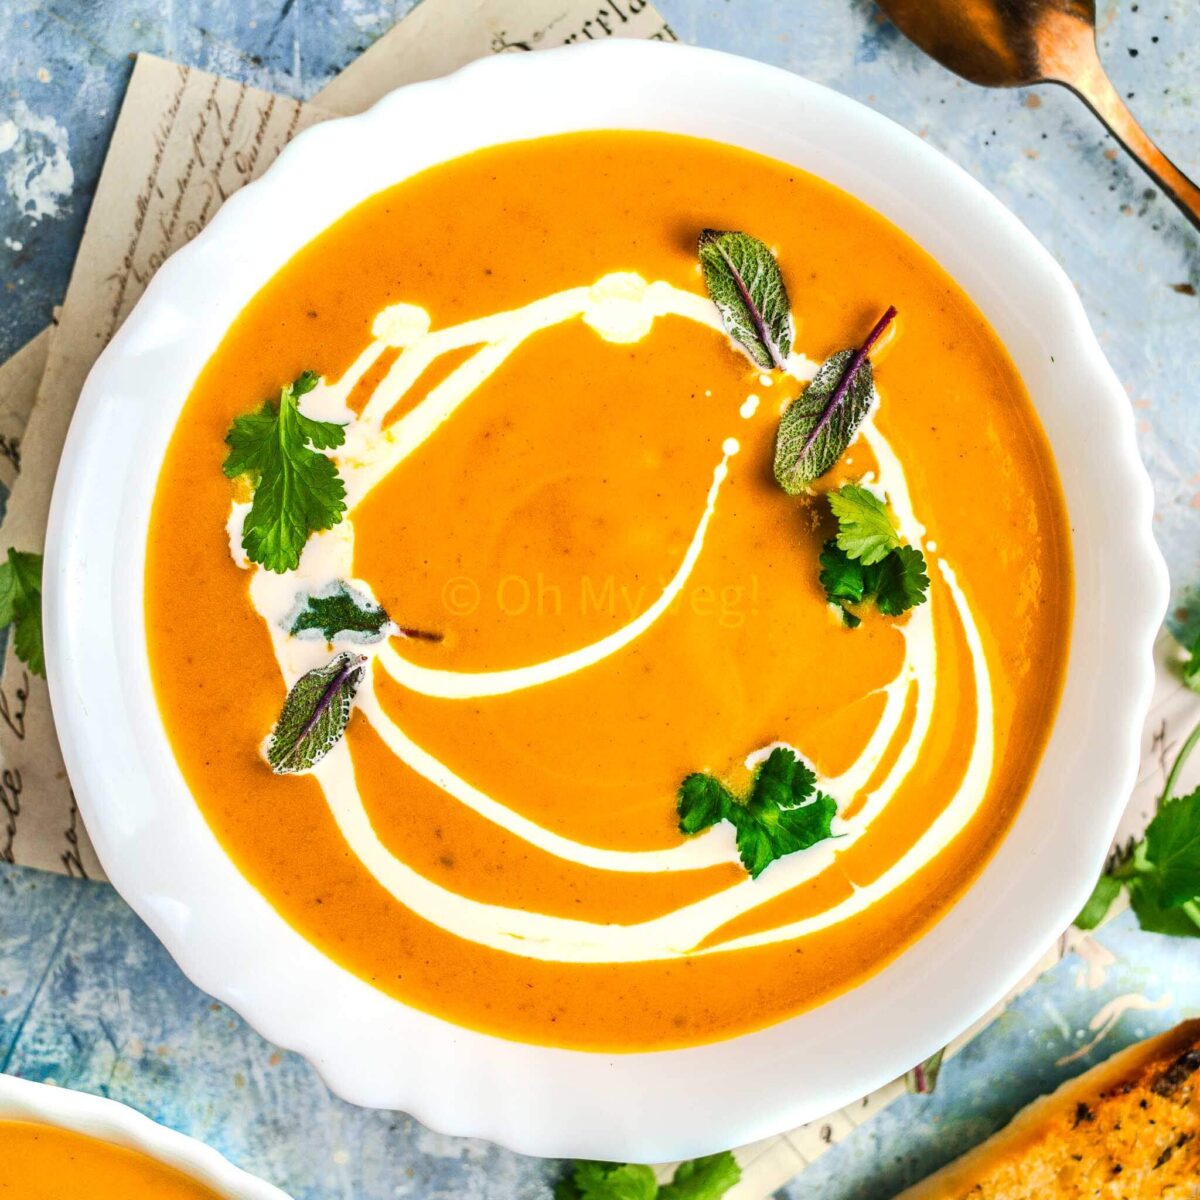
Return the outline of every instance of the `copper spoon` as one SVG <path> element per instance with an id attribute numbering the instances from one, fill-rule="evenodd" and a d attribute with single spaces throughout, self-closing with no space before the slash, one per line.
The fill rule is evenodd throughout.
<path id="1" fill-rule="evenodd" d="M 900 31 L 943 66 L 972 82 L 990 87 L 1013 87 L 1048 82 L 1064 85 L 1086 102 L 1114 136 L 1199 230 L 1200 226 L 1200 189 L 1162 153 L 1136 120 L 1106 74 L 1098 56 L 1095 34 L 1095 0 L 876 0 Z"/>

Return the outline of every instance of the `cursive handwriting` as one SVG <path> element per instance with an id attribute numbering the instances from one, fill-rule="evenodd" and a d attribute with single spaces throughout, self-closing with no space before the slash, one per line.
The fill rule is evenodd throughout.
<path id="1" fill-rule="evenodd" d="M 69 824 L 64 834 L 68 847 L 59 858 L 70 877 L 89 879 L 80 850 L 80 839 L 79 832 L 80 826 L 78 806 L 73 790 L 69 790 L 70 805 Z"/>
<path id="2" fill-rule="evenodd" d="M 21 683 L 15 689 L 14 701 L 10 701 L 7 692 L 0 687 L 0 716 L 18 739 L 23 741 L 26 736 L 26 712 L 29 695 L 29 677 L 27 671 L 21 670 Z"/>
<path id="3" fill-rule="evenodd" d="M 22 779 L 19 770 L 5 769 L 0 776 L 0 808 L 5 812 L 5 842 L 0 848 L 0 859 L 9 863 L 15 862 L 14 845 L 18 819 L 21 810 Z"/>

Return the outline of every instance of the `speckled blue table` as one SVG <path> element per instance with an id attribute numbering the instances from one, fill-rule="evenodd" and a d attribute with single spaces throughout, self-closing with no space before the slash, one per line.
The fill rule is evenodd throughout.
<path id="1" fill-rule="evenodd" d="M 364 1112 L 333 1099 L 305 1063 L 264 1043 L 234 1015 L 190 986 L 150 934 L 108 887 L 0 867 L 0 1069 L 115 1096 L 210 1143 L 301 1199 L 545 1197 L 558 1168 L 484 1145 L 433 1135 L 402 1115 Z M 1067 268 L 1138 414 L 1142 450 L 1158 489 L 1157 530 L 1172 571 L 1177 625 L 1200 619 L 1190 586 L 1200 581 L 1200 404 L 1191 393 L 1200 357 L 1200 238 L 1120 155 L 1079 103 L 1061 89 L 984 93 L 949 76 L 905 43 L 866 0 L 659 0 L 680 38 L 776 62 L 851 94 L 917 131 L 986 183 L 1027 223 Z M 275 90 L 307 97 L 409 9 L 408 0 L 172 0 L 0 0 L 0 360 L 42 327 L 62 294 L 135 50 L 147 50 Z M 999 1126 L 1023 1103 L 1112 1049 L 1199 1011 L 1200 948 L 1136 932 L 1126 916 L 1102 934 L 1118 961 L 1095 991 L 1079 987 L 1078 963 L 1064 962 L 948 1066 L 934 1098 L 906 1098 L 865 1126 L 786 1190 L 794 1200 L 881 1200 Z M 1191 0 L 1101 1 L 1102 51 L 1121 90 L 1181 165 L 1200 176 L 1200 8 Z M 1126 1014 L 1100 1049 L 1070 1064 L 1054 1065 L 1081 1047 L 1088 1022 L 1103 1002 L 1129 992 L 1156 998 L 1163 1008 Z"/>

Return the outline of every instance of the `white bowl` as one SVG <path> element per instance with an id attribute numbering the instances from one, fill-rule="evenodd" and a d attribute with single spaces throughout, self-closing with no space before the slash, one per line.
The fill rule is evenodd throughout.
<path id="1" fill-rule="evenodd" d="M 971 177 L 908 132 L 853 101 L 778 69 L 703 49 L 615 41 L 603 45 L 493 58 L 440 80 L 400 89 L 363 115 L 324 124 L 299 136 L 264 177 L 228 201 L 207 230 L 163 267 L 88 379 L 62 458 L 48 534 L 46 614 L 50 685 L 65 758 L 90 834 L 114 884 L 198 985 L 233 1007 L 269 1039 L 307 1055 L 334 1091 L 359 1104 L 407 1110 L 436 1130 L 485 1137 L 529 1154 L 664 1161 L 758 1139 L 833 1110 L 899 1074 L 956 1035 L 998 999 L 1072 920 L 1094 883 L 1136 773 L 1140 732 L 1152 684 L 1151 644 L 1167 603 L 1165 569 L 1151 537 L 1152 492 L 1136 452 L 1132 412 L 1065 275 L 1023 226 Z M 1076 589 L 1072 645 L 1060 714 L 1022 813 L 978 881 L 928 933 L 869 981 L 815 1010 L 736 1040 L 668 1052 L 606 1055 L 517 1044 L 454 1026 L 395 1001 L 334 964 L 287 926 L 227 858 L 192 800 L 167 744 L 152 689 L 142 624 L 144 544 L 158 466 L 191 384 L 245 303 L 296 251 L 362 199 L 432 164 L 499 142 L 589 128 L 663 129 L 728 142 L 804 167 L 867 201 L 929 250 L 972 296 L 1008 347 L 1028 385 L 1056 455 L 1071 520 Z"/>
<path id="2" fill-rule="evenodd" d="M 63 1128 L 141 1153 L 171 1167 L 230 1200 L 289 1200 L 282 1191 L 237 1169 L 212 1148 L 158 1124 L 125 1105 L 100 1097 L 0 1074 L 0 1120 L 32 1121 Z"/>

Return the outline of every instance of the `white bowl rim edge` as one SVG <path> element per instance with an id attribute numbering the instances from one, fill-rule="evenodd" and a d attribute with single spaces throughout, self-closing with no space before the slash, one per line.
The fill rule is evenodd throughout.
<path id="1" fill-rule="evenodd" d="M 914 135 L 852 100 L 779 69 L 711 50 L 616 40 L 607 43 L 487 59 L 447 77 L 401 88 L 361 115 L 329 121 L 299 135 L 262 178 L 228 200 L 204 232 L 163 266 L 88 378 L 64 449 L 48 527 L 45 596 L 49 682 L 65 760 L 88 828 L 112 881 L 197 985 L 235 1009 L 270 1040 L 306 1055 L 333 1089 L 355 1103 L 405 1110 L 438 1131 L 485 1138 L 528 1154 L 661 1162 L 756 1140 L 839 1108 L 892 1078 L 957 1035 L 1010 989 L 1077 913 L 1092 886 L 1137 773 L 1141 729 L 1153 683 L 1152 647 L 1167 601 L 1166 571 L 1151 535 L 1152 489 L 1137 453 L 1132 412 L 1065 275 L 1028 231 L 984 188 Z M 1089 708 L 1087 728 L 1096 730 L 1095 764 L 1076 767 L 1094 798 L 1093 822 L 1047 831 L 1042 870 L 991 877 L 1002 849 L 957 906 L 883 971 L 831 1004 L 737 1039 L 675 1051 L 610 1055 L 520 1045 L 457 1027 L 389 1000 L 393 1014 L 362 994 L 375 991 L 319 954 L 288 927 L 232 868 L 197 813 L 175 812 L 173 820 L 190 822 L 181 846 L 204 871 L 212 903 L 198 904 L 194 885 L 154 861 L 164 832 L 122 808 L 117 787 L 150 786 L 149 767 L 121 756 L 122 747 L 153 748 L 132 718 L 146 713 L 141 679 L 111 694 L 98 668 L 145 674 L 130 658 L 126 607 L 142 594 L 114 571 L 131 535 L 119 532 L 105 546 L 99 519 L 137 507 L 129 485 L 100 454 L 131 419 L 112 398 L 142 392 L 153 382 L 137 375 L 163 346 L 186 346 L 192 312 L 179 299 L 276 197 L 303 183 L 309 165 L 399 128 L 418 111 L 461 121 L 487 101 L 502 115 L 526 108 L 531 128 L 563 120 L 562 109 L 600 103 L 587 90 L 640 74 L 654 76 L 632 99 L 611 98 L 616 121 L 575 128 L 635 127 L 621 104 L 704 104 L 701 90 L 774 99 L 836 126 L 850 149 L 860 142 L 913 163 L 912 196 L 936 187 L 949 204 L 968 204 L 995 244 L 978 252 L 1016 254 L 1045 320 L 1040 336 L 1060 349 L 1068 386 L 1091 393 L 1095 428 L 1087 450 L 1122 498 L 1105 546 L 1094 551 L 1098 570 L 1118 560 L 1128 569 L 1098 601 L 1097 628 L 1122 625 L 1103 665 L 1083 662 L 1073 643 L 1070 671 L 1121 683 L 1108 713 Z M 891 1035 L 873 1027 L 888 1010 L 883 992 L 903 963 L 911 974 L 924 946 L 924 970 L 944 969 L 946 986 L 919 1011 L 894 1012 Z M 962 909 L 986 883 L 988 895 L 973 902 L 975 931 L 1007 911 L 1021 911 L 1022 931 L 997 928 L 992 946 L 961 946 Z M 855 1011 L 862 1035 L 825 1055 L 813 1028 L 836 1008 Z M 404 1032 L 405 1055 L 356 1032 L 362 1026 Z M 337 1019 L 318 1020 L 294 995 L 300 983 Z M 534 113 L 535 101 L 552 89 L 559 113 Z M 668 128 L 661 115 L 650 114 L 642 128 Z M 1031 794 L 1047 789 L 1040 767 Z M 829 138 L 823 127 L 796 137 Z M 514 129 L 506 141 L 539 135 Z M 100 617 L 84 609 L 98 595 Z"/>

